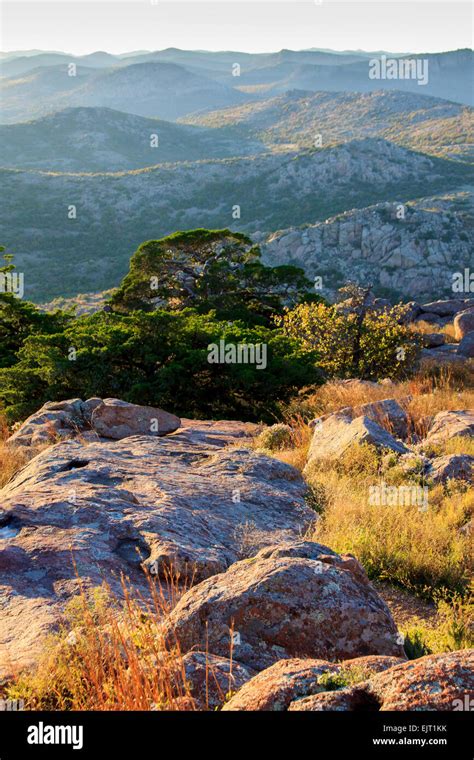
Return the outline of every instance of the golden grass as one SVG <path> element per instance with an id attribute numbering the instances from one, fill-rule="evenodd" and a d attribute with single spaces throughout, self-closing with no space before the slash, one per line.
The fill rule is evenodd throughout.
<path id="1" fill-rule="evenodd" d="M 30 460 L 34 454 L 31 450 L 8 446 L 6 443 L 9 433 L 5 418 L 0 413 L 0 489 L 12 478 L 14 474 Z"/>
<path id="2" fill-rule="evenodd" d="M 163 588 L 149 576 L 150 600 L 146 600 L 122 578 L 122 599 L 113 596 L 106 584 L 89 592 L 83 590 L 67 606 L 64 622 L 59 632 L 51 636 L 36 668 L 18 675 L 3 691 L 6 698 L 24 700 L 25 709 L 40 710 L 194 710 L 198 709 L 186 678 L 183 657 L 178 645 L 165 639 L 161 626 L 162 619 L 170 610 L 185 588 L 178 585 L 178 579 L 172 577 Z M 205 702 L 209 683 L 213 677 L 212 667 L 206 669 L 206 694 L 200 696 Z"/>
<path id="3" fill-rule="evenodd" d="M 439 485 L 428 491 L 428 509 L 424 512 L 416 503 L 378 506 L 369 503 L 369 488 L 379 483 L 372 473 L 365 477 L 359 473 L 356 477 L 342 475 L 339 469 L 329 469 L 327 463 L 321 469 L 315 465 L 308 475 L 308 482 L 324 489 L 326 505 L 311 537 L 338 552 L 354 554 L 363 564 L 370 577 L 399 584 L 405 588 L 432 598 L 436 589 L 445 588 L 464 593 L 469 584 L 472 544 L 468 534 L 462 529 L 474 514 L 474 493 L 462 488 L 449 492 Z"/>
<path id="4" fill-rule="evenodd" d="M 436 333 L 445 335 L 449 343 L 458 341 L 455 337 L 455 331 L 453 323 L 451 322 L 443 326 L 441 326 L 422 321 L 410 324 L 410 328 L 414 333 L 425 334 L 432 334 Z"/>
<path id="5" fill-rule="evenodd" d="M 396 456 L 390 464 L 371 447 L 354 447 L 337 460 L 314 463 L 306 472 L 306 478 L 311 490 L 311 504 L 321 516 L 311 537 L 338 552 L 351 552 L 362 562 L 371 578 L 387 581 L 430 598 L 441 588 L 466 595 L 471 572 L 472 542 L 465 527 L 474 514 L 474 491 L 461 481 L 435 486 L 425 483 L 419 471 L 406 472 L 398 465 Z M 356 406 L 386 398 L 397 398 L 407 411 L 411 436 L 424 436 L 435 414 L 441 411 L 474 408 L 474 385 L 470 369 L 460 374 L 451 370 L 444 370 L 435 376 L 421 373 L 409 380 L 395 384 L 377 385 L 332 381 L 290 404 L 289 409 L 293 416 L 286 421 L 294 428 L 295 439 L 301 442 L 291 448 L 273 452 L 274 456 L 303 470 L 312 433 L 306 421 L 310 417 L 331 413 L 348 406 Z M 418 505 L 374 506 L 369 503 L 369 489 L 383 480 L 389 485 L 417 485 L 428 488 L 428 508 L 423 512 Z M 474 441 L 467 438 L 454 438 L 433 447 L 432 455 L 474 453 Z M 382 419 L 379 423 L 390 429 Z"/>
<path id="6" fill-rule="evenodd" d="M 298 426 L 313 418 L 338 411 L 344 407 L 357 406 L 389 398 L 397 399 L 407 412 L 411 436 L 424 437 L 434 415 L 441 411 L 448 410 L 474 409 L 474 368 L 467 366 L 452 368 L 442 368 L 436 373 L 422 372 L 403 382 L 383 384 L 375 384 L 360 382 L 342 382 L 334 379 L 315 389 L 305 389 L 282 410 L 288 419 L 288 423 L 292 425 L 292 420 L 299 419 Z M 391 432 L 389 423 L 381 419 L 379 423 Z"/>

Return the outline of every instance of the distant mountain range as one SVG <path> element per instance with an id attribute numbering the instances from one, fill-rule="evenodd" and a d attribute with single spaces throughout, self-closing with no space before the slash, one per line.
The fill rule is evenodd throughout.
<path id="1" fill-rule="evenodd" d="M 343 241 L 354 225 L 373 237 L 372 260 L 385 256 L 385 234 L 396 249 L 397 229 L 384 228 L 384 204 L 414 202 L 448 192 L 456 200 L 471 189 L 473 159 L 472 50 L 428 54 L 429 80 L 425 88 L 413 80 L 380 80 L 368 78 L 369 58 L 379 55 L 362 51 L 288 50 L 265 54 L 176 50 L 171 48 L 159 52 L 138 51 L 117 56 L 99 51 L 76 59 L 64 53 L 29 51 L 4 55 L 0 63 L 0 182 L 2 197 L 0 217 L 5 229 L 3 240 L 25 276 L 25 296 L 37 301 L 112 288 L 127 271 L 129 256 L 141 242 L 193 227 L 224 228 L 245 232 L 261 243 L 278 230 L 290 230 L 298 241 L 301 225 L 313 226 L 313 249 L 303 242 L 285 252 L 278 242 L 277 254 L 283 261 L 293 259 L 330 269 L 364 276 L 357 231 L 348 246 Z M 438 203 L 431 212 L 427 204 L 402 231 L 404 257 L 416 256 L 416 280 L 424 283 L 434 261 L 443 278 L 451 260 L 446 250 L 450 234 L 455 243 L 452 253 L 464 258 L 467 242 L 472 255 L 473 225 L 467 212 L 454 223 Z M 386 266 L 378 287 L 408 292 L 406 281 L 386 272 L 404 267 L 397 255 Z M 326 222 L 335 232 L 315 263 L 318 240 Z M 334 217 L 349 214 L 342 227 Z M 425 242 L 418 248 L 417 224 Z M 432 229 L 425 225 L 429 214 L 433 214 Z M 458 213 L 454 201 L 446 201 Z"/>
<path id="2" fill-rule="evenodd" d="M 71 76 L 67 65 L 37 67 L 19 77 L 0 78 L 0 90 L 2 122 L 8 123 L 30 119 L 72 106 L 106 107 L 143 116 L 151 116 L 172 120 L 195 111 L 241 103 L 249 99 L 247 95 L 224 84 L 191 72 L 187 69 L 172 63 L 150 62 L 126 66 L 99 69 L 85 66 L 78 67 Z"/>
<path id="3" fill-rule="evenodd" d="M 370 136 L 379 137 L 427 154 L 472 162 L 474 157 L 474 109 L 456 103 L 411 93 L 381 90 L 374 93 L 316 93 L 295 90 L 276 97 L 185 117 L 177 123 L 137 116 L 102 107 L 73 107 L 30 121 L 0 126 L 0 166 L 14 168 L 31 168 L 69 172 L 110 172 L 140 168 L 162 163 L 259 154 L 266 151 L 294 153 L 314 147 L 319 134 L 322 148 Z"/>
<path id="4" fill-rule="evenodd" d="M 199 111 L 211 110 L 284 93 L 289 90 L 368 92 L 383 89 L 398 90 L 439 97 L 466 104 L 473 104 L 473 51 L 465 50 L 412 57 L 426 59 L 428 63 L 428 83 L 422 86 L 414 79 L 370 79 L 369 74 L 369 55 L 339 54 L 316 51 L 281 51 L 277 53 L 256 55 L 234 52 L 215 53 L 169 49 L 164 51 L 121 58 L 100 51 L 78 58 L 55 53 L 21 56 L 0 62 L 1 122 L 8 123 L 36 118 L 67 107 L 80 106 L 108 107 L 130 113 L 172 120 Z M 77 65 L 72 77 L 70 63 Z"/>

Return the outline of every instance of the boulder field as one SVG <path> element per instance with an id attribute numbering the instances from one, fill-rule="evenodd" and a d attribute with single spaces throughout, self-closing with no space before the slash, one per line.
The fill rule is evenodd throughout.
<path id="1" fill-rule="evenodd" d="M 456 709 L 452 705 L 472 687 L 472 653 L 468 650 L 407 662 L 402 640 L 389 610 L 370 582 L 356 558 L 303 538 L 319 516 L 309 506 L 306 483 L 298 470 L 252 447 L 251 440 L 261 429 L 249 423 L 182 420 L 159 409 L 131 404 L 115 399 L 76 399 L 46 404 L 14 433 L 7 445 L 29 447 L 37 454 L 0 490 L 0 680 L 36 663 L 49 633 L 59 625 L 67 602 L 79 593 L 79 578 L 86 590 L 107 581 L 115 594 L 120 595 L 122 573 L 140 594 L 149 594 L 149 576 L 167 577 L 171 570 L 190 586 L 162 621 L 163 631 L 171 645 L 180 644 L 186 677 L 199 709 L 251 710 Z M 348 446 L 369 442 L 405 457 L 416 453 L 409 440 L 408 419 L 403 403 L 389 399 L 348 409 L 316 420 L 308 459 L 312 468 L 329 456 L 339 456 Z M 472 412 L 461 410 L 437 414 L 430 422 L 426 442 L 438 442 L 452 436 L 473 436 Z M 450 477 L 472 478 L 472 456 L 426 458 L 426 474 L 440 481 Z M 334 692 L 329 679 L 341 677 Z M 346 683 L 347 673 L 359 674 Z"/>

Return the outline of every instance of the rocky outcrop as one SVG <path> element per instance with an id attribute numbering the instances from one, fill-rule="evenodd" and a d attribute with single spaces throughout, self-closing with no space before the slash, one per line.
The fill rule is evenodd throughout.
<path id="1" fill-rule="evenodd" d="M 352 411 L 341 411 L 330 415 L 326 418 L 313 423 L 314 430 L 308 454 L 308 466 L 315 462 L 329 458 L 339 458 L 349 447 L 365 444 L 370 444 L 380 449 L 390 450 L 401 454 L 409 452 L 407 448 L 402 442 L 397 440 L 380 425 L 375 422 L 368 415 L 363 415 L 352 418 Z M 395 421 L 400 425 L 407 416 L 401 417 L 396 414 Z M 370 404 L 372 414 L 376 415 L 376 404 Z"/>
<path id="2" fill-rule="evenodd" d="M 359 675 L 360 680 L 404 662 L 404 658 L 372 655 L 336 663 L 323 660 L 305 659 L 297 659 L 281 660 L 258 674 L 246 683 L 223 707 L 223 711 L 285 711 L 294 700 L 326 690 L 326 676 L 337 676 L 342 671 L 347 674 L 352 672 Z"/>
<path id="3" fill-rule="evenodd" d="M 447 455 L 433 459 L 430 464 L 427 475 L 436 483 L 441 482 L 445 482 L 449 479 L 457 479 L 464 480 L 471 483 L 474 482 L 474 456 L 464 455 Z"/>
<path id="4" fill-rule="evenodd" d="M 474 358 L 474 331 L 468 333 L 463 337 L 458 346 L 458 355 L 468 358 Z"/>
<path id="5" fill-rule="evenodd" d="M 423 442 L 425 444 L 434 444 L 441 443 L 455 437 L 470 437 L 474 436 L 474 410 L 461 410 L 457 411 L 444 411 L 437 414 L 434 419 Z"/>
<path id="6" fill-rule="evenodd" d="M 474 649 L 457 651 L 445 654 L 431 655 L 396 666 L 379 674 L 368 680 L 355 686 L 336 691 L 318 694 L 293 701 L 289 707 L 289 711 L 354 710 L 366 710 L 399 711 L 412 710 L 459 711 L 472 709 L 472 701 L 474 689 Z"/>
<path id="7" fill-rule="evenodd" d="M 454 207 L 452 196 L 431 198 L 407 203 L 382 203 L 364 208 L 353 209 L 315 224 L 299 228 L 290 228 L 276 232 L 268 238 L 262 249 L 263 259 L 274 265 L 288 263 L 302 267 L 316 284 L 320 293 L 332 301 L 341 282 L 373 283 L 375 291 L 388 289 L 407 300 L 430 298 L 430 302 L 420 309 L 419 319 L 436 322 L 445 318 L 451 321 L 458 305 L 465 308 L 469 293 L 453 296 L 453 274 L 463 272 L 472 262 L 472 232 L 468 218 Z M 432 297 L 436 294 L 446 294 L 446 300 L 433 302 Z"/>
<path id="8" fill-rule="evenodd" d="M 455 317 L 453 322 L 454 326 L 455 338 L 458 340 L 462 340 L 465 336 L 474 331 L 474 307 L 463 310 Z"/>
<path id="9" fill-rule="evenodd" d="M 422 335 L 422 340 L 423 344 L 426 349 L 438 348 L 446 343 L 446 336 L 442 333 L 431 333 Z"/>
<path id="10" fill-rule="evenodd" d="M 173 432 L 179 428 L 181 423 L 179 418 L 162 410 L 157 408 L 140 406 L 115 399 L 106 399 L 103 404 L 98 404 L 92 412 L 91 421 L 92 428 L 102 437 L 120 440 L 133 435 L 165 435 Z"/>
<path id="11" fill-rule="evenodd" d="M 443 317 L 452 317 L 459 312 L 466 308 L 466 300 L 462 299 L 450 299 L 442 300 L 443 299 L 424 304 L 420 307 L 421 317 L 423 320 L 423 313 L 428 313 Z"/>
<path id="12" fill-rule="evenodd" d="M 110 398 L 103 400 L 99 398 L 92 398 L 85 401 L 74 399 L 57 402 L 47 402 L 40 410 L 29 417 L 9 439 L 9 444 L 39 446 L 65 438 L 75 437 L 80 434 L 111 439 L 119 439 L 134 435 L 146 435 L 161 436 L 176 431 L 182 423 L 179 418 L 158 408 L 136 405 L 118 399 Z"/>
<path id="13" fill-rule="evenodd" d="M 404 656 L 398 633 L 389 610 L 368 581 L 363 569 L 353 557 L 341 557 L 326 547 L 310 542 L 300 542 L 262 550 L 254 558 L 236 563 L 225 572 L 207 579 L 184 594 L 166 621 L 165 631 L 171 643 L 178 643 L 183 651 L 207 647 L 212 654 L 228 657 L 232 638 L 234 658 L 246 666 L 261 671 L 279 660 L 300 657 L 320 658 L 328 660 L 348 659 L 369 654 Z"/>
<path id="14" fill-rule="evenodd" d="M 459 353 L 458 344 L 445 344 L 438 347 L 422 349 L 420 358 L 421 360 L 421 366 L 431 365 L 432 367 L 443 366 L 452 366 L 465 364 L 467 357 Z"/>
<path id="15" fill-rule="evenodd" d="M 41 452 L 0 492 L 0 610 L 0 676 L 17 666 L 34 661 L 49 630 L 57 624 L 65 604 L 79 589 L 74 563 L 85 588 L 101 584 L 105 577 L 114 591 L 120 595 L 120 573 L 128 575 L 136 589 L 149 593 L 144 567 L 154 574 L 166 573 L 170 565 L 184 578 L 194 576 L 195 581 L 223 571 L 246 554 L 248 543 L 254 550 L 296 537 L 317 517 L 305 504 L 306 485 L 296 469 L 240 445 L 255 426 L 234 422 L 204 423 L 184 421 L 182 430 L 164 437 L 134 436 L 118 441 L 64 441 Z"/>

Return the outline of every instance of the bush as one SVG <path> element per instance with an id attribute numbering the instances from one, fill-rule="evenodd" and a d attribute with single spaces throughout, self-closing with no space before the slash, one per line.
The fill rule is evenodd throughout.
<path id="1" fill-rule="evenodd" d="M 403 309 L 399 306 L 383 312 L 367 311 L 362 315 L 356 312 L 344 313 L 333 306 L 329 306 L 321 304 L 300 304 L 292 309 L 287 309 L 284 315 L 276 318 L 276 323 L 283 328 L 286 334 L 301 341 L 303 346 L 317 354 L 319 366 L 331 377 L 349 378 L 356 377 L 371 380 L 382 378 L 399 378 L 408 375 L 417 358 L 419 349 L 416 337 L 407 326 L 399 323 Z"/>
<path id="2" fill-rule="evenodd" d="M 257 446 L 272 451 L 284 449 L 290 447 L 292 442 L 292 430 L 290 426 L 282 423 L 279 423 L 267 428 L 258 436 L 255 442 Z"/>

